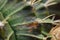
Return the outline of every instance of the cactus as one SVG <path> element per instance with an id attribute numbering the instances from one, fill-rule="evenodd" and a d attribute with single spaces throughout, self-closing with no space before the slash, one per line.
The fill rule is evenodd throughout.
<path id="1" fill-rule="evenodd" d="M 47 31 L 46 32 L 44 27 L 45 27 L 45 24 L 48 24 L 49 25 L 50 24 L 56 25 L 57 23 L 54 21 L 54 16 L 55 16 L 55 14 L 51 14 L 49 13 L 48 6 L 54 5 L 58 3 L 58 1 L 55 0 L 48 0 L 46 1 L 46 0 L 45 1 L 44 0 L 12 0 L 12 1 L 11 0 L 0 0 L 0 34 L 2 38 L 5 40 L 31 40 L 31 36 L 33 40 L 34 38 L 36 38 L 40 40 L 42 39 L 42 40 L 45 40 L 47 37 L 50 37 L 50 36 Z M 36 30 L 38 27 L 36 26 L 36 24 L 41 24 L 39 25 L 39 30 L 38 30 L 39 31 L 39 34 L 36 32 L 36 33 L 34 33 L 34 30 Z M 34 27 L 32 26 L 29 27 L 29 24 L 31 24 L 32 23 L 34 25 Z M 46 35 L 47 37 L 43 36 Z M 50 17 L 52 16 L 52 19 Z M 35 22 L 36 22 L 36 23 Z M 35 23 L 35 24 L 34 23 Z M 41 25 L 41 26 L 40 25 Z"/>

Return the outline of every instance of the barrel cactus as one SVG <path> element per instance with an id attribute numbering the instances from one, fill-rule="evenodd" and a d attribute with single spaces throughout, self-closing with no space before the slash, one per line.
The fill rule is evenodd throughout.
<path id="1" fill-rule="evenodd" d="M 55 24 L 59 25 L 54 21 L 54 18 L 55 14 L 50 14 L 48 8 L 48 6 L 54 5 L 58 3 L 60 1 L 52 0 L 0 0 L 0 36 L 3 38 L 0 40 L 33 40 L 31 39 L 36 40 L 45 40 L 49 37 L 51 37 L 49 33 L 48 32 L 50 31 L 46 31 L 46 27 L 45 29 L 46 23 L 48 28 L 50 26 L 48 25 L 52 26 L 49 24 L 57 25 Z M 53 18 L 50 18 L 51 17 Z M 38 29 L 38 30 L 37 31 L 37 29 Z M 47 28 L 47 30 L 48 30 L 48 29 Z"/>

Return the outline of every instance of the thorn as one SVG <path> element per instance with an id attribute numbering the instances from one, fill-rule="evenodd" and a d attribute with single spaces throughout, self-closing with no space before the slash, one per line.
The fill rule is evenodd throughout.
<path id="1" fill-rule="evenodd" d="M 0 28 L 3 29 L 4 25 L 4 23 L 0 21 Z"/>

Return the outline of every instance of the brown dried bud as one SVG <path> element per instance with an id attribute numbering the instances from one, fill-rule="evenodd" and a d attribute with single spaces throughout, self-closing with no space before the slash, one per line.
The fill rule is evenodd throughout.
<path id="1" fill-rule="evenodd" d="M 60 25 L 53 27 L 51 31 L 50 32 L 51 36 L 52 34 L 52 39 L 50 40 L 60 40 Z"/>

